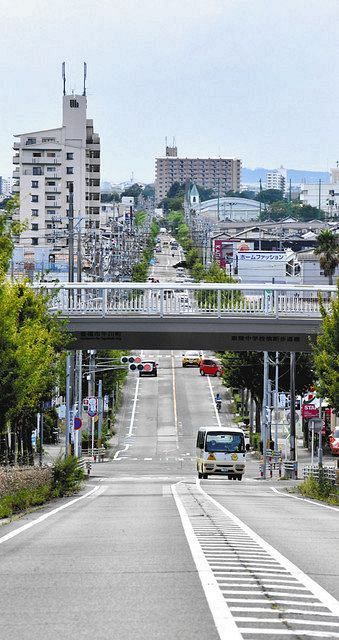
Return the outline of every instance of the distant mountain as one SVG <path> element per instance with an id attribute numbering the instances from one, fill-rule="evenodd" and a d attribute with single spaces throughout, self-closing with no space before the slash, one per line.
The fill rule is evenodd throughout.
<path id="1" fill-rule="evenodd" d="M 291 180 L 292 184 L 298 184 L 303 182 L 310 183 L 315 183 L 320 180 L 325 183 L 330 183 L 330 174 L 327 172 L 300 170 L 289 169 L 287 170 L 288 180 Z M 242 175 L 241 182 L 244 184 L 258 183 L 260 179 L 264 182 L 266 181 L 266 175 L 268 171 L 272 171 L 273 170 L 260 167 L 252 170 L 243 166 L 242 171 Z"/>

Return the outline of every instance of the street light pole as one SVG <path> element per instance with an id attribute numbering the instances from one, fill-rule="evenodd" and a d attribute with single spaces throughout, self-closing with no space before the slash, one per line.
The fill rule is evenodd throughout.
<path id="1" fill-rule="evenodd" d="M 296 365 L 295 352 L 290 352 L 290 453 L 291 461 L 296 462 L 296 429 L 295 396 L 295 373 Z"/>

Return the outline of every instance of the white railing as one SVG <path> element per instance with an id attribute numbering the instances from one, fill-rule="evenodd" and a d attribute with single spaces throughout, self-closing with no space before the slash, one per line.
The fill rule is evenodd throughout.
<path id="1" fill-rule="evenodd" d="M 320 310 L 319 293 L 325 308 L 329 307 L 330 299 L 336 295 L 336 286 L 277 285 L 233 284 L 218 284 L 202 283 L 196 284 L 158 283 L 101 283 L 42 283 L 32 285 L 35 290 L 42 290 L 51 294 L 50 306 L 51 310 L 60 312 L 64 315 L 94 315 L 101 316 L 117 315 L 126 316 L 137 315 L 180 316 L 184 315 L 224 317 L 229 316 L 263 317 L 320 318 Z"/>

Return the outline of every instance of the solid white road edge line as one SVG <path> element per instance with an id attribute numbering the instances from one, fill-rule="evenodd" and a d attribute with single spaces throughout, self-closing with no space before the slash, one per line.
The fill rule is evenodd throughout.
<path id="1" fill-rule="evenodd" d="M 195 534 L 186 511 L 179 497 L 175 483 L 170 487 L 179 513 L 186 538 L 207 600 L 220 640 L 242 640 L 243 637 L 237 626 L 219 587 L 216 579 L 204 555 L 199 542 Z"/>
<path id="2" fill-rule="evenodd" d="M 279 563 L 297 580 L 302 584 L 335 615 L 339 617 L 339 602 L 333 596 L 284 556 L 257 534 L 250 527 L 204 491 L 200 485 L 200 481 L 196 478 L 196 484 L 198 491 L 244 531 L 254 541 L 258 544 Z"/>
<path id="3" fill-rule="evenodd" d="M 213 390 L 210 378 L 208 375 L 208 382 L 212 399 L 214 407 L 216 417 L 218 425 L 221 429 L 221 424 L 219 414 L 216 406 L 214 393 Z"/>
<path id="4" fill-rule="evenodd" d="M 6 534 L 0 538 L 0 544 L 5 542 L 34 526 L 42 522 L 51 516 L 65 509 L 97 492 L 99 489 L 104 489 L 104 487 L 100 487 L 100 485 L 96 485 L 95 487 L 85 494 L 66 503 L 60 506 L 30 522 Z M 99 492 L 102 493 L 102 491 Z"/>
<path id="5" fill-rule="evenodd" d="M 277 489 L 271 486 L 271 490 L 275 493 L 280 495 L 284 497 L 291 498 L 312 504 L 312 505 L 328 509 L 335 511 L 339 514 L 339 508 L 333 506 L 322 504 L 311 499 L 295 496 L 291 494 L 282 492 Z"/>

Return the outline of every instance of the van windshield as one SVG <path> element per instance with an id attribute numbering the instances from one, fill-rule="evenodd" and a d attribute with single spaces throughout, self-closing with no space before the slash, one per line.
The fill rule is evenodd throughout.
<path id="1" fill-rule="evenodd" d="M 239 434 L 220 432 L 209 432 L 206 437 L 206 451 L 211 452 L 239 453 L 243 453 L 245 450 L 244 442 L 244 438 L 243 434 Z"/>

